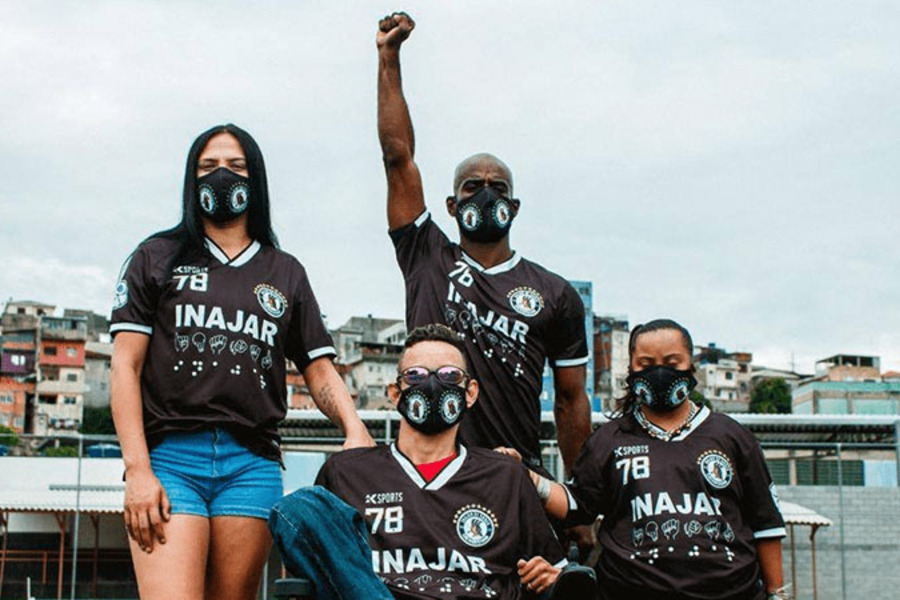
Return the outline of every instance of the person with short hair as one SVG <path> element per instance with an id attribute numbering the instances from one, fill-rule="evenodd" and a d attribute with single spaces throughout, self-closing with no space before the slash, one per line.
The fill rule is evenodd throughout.
<path id="1" fill-rule="evenodd" d="M 726 414 L 716 413 L 689 400 L 696 383 L 692 362 L 693 344 L 689 332 L 674 320 L 660 319 L 635 327 L 630 338 L 628 392 L 620 401 L 616 416 L 593 433 L 576 462 L 572 480 L 563 486 L 533 474 L 532 479 L 548 509 L 548 513 L 571 524 L 586 524 L 603 515 L 598 537 L 601 552 L 597 567 L 598 583 L 603 600 L 758 600 L 784 598 L 781 540 L 786 534 L 775 487 L 755 436 Z"/>
<path id="2" fill-rule="evenodd" d="M 269 524 L 286 566 L 292 573 L 312 579 L 318 600 L 353 598 L 376 600 L 399 598 L 463 600 L 476 598 L 517 599 L 547 592 L 568 562 L 521 463 L 491 450 L 468 447 L 457 441 L 458 429 L 476 402 L 480 386 L 469 374 L 462 346 L 455 332 L 443 325 L 433 324 L 412 330 L 399 361 L 397 381 L 389 386 L 389 396 L 402 417 L 396 443 L 375 448 L 348 450 L 331 456 L 321 469 L 314 487 L 302 488 L 275 505 Z M 590 594 L 559 596 L 560 600 L 590 600 Z"/>
<path id="3" fill-rule="evenodd" d="M 529 468 L 548 474 L 542 464 L 539 434 L 543 375 L 546 361 L 552 369 L 555 393 L 554 409 L 559 447 L 566 469 L 570 468 L 591 430 L 589 401 L 585 389 L 586 365 L 589 361 L 584 305 L 575 289 L 563 278 L 510 249 L 510 230 L 520 210 L 520 201 L 513 194 L 513 171 L 501 160 L 490 153 L 478 153 L 463 160 L 455 170 L 452 195 L 446 199 L 446 211 L 456 221 L 460 234 L 460 244 L 452 243 L 433 220 L 426 207 L 420 171 L 414 159 L 415 143 L 413 128 L 401 85 L 399 52 L 416 25 L 406 12 L 389 15 L 380 21 L 376 40 L 378 51 L 378 129 L 388 186 L 388 224 L 406 289 L 406 321 L 409 329 L 437 321 L 460 333 L 473 376 L 480 382 L 480 399 L 461 427 L 462 440 L 469 446 L 515 448 Z"/>
<path id="4" fill-rule="evenodd" d="M 374 445 L 333 365 L 334 349 L 304 267 L 292 256 L 280 250 L 271 225 L 265 164 L 259 147 L 248 133 L 232 124 L 214 127 L 198 136 L 189 150 L 183 189 L 181 222 L 175 228 L 149 236 L 127 259 L 117 284 L 110 329 L 114 342 L 111 369 L 111 409 L 125 464 L 125 521 L 141 599 L 177 598 L 255 599 L 272 541 L 265 524 L 272 506 L 283 494 L 277 425 L 286 414 L 286 358 L 302 372 L 316 405 L 346 433 L 345 447 Z"/>

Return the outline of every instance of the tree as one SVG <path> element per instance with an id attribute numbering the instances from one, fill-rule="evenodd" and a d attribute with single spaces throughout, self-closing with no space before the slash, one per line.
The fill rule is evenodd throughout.
<path id="1" fill-rule="evenodd" d="M 18 444 L 18 436 L 15 430 L 11 428 L 6 426 L 0 425 L 0 445 L 12 447 Z"/>
<path id="2" fill-rule="evenodd" d="M 791 390 L 785 379 L 779 377 L 765 380 L 758 384 L 752 391 L 749 409 L 750 413 L 787 414 L 792 413 L 792 399 Z"/>
<path id="3" fill-rule="evenodd" d="M 104 407 L 84 407 L 83 417 L 81 429 L 81 434 L 110 435 L 116 434 L 109 405 Z"/>
<path id="4" fill-rule="evenodd" d="M 714 411 L 711 401 L 706 398 L 702 393 L 695 389 L 696 390 L 692 390 L 689 396 L 689 400 L 701 407 L 707 407 L 710 411 Z"/>

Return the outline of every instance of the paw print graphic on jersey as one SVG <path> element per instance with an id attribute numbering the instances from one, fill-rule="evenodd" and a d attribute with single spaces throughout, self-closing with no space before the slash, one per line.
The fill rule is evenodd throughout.
<path id="1" fill-rule="evenodd" d="M 254 344 L 250 346 L 250 353 L 251 357 L 255 363 L 257 361 L 261 353 L 261 348 Z"/>
<path id="2" fill-rule="evenodd" d="M 230 352 L 234 355 L 242 354 L 246 352 L 248 348 L 248 344 L 243 340 L 237 339 L 232 341 L 229 347 Z"/>
<path id="3" fill-rule="evenodd" d="M 183 352 L 187 350 L 190 344 L 190 339 L 188 335 L 175 334 L 175 347 L 176 351 Z"/>
<path id="4" fill-rule="evenodd" d="M 209 340 L 209 346 L 212 353 L 217 355 L 222 352 L 226 345 L 228 340 L 226 336 L 221 334 L 213 336 Z"/>
<path id="5" fill-rule="evenodd" d="M 206 335 L 201 332 L 197 332 L 191 337 L 191 341 L 199 353 L 203 353 L 205 351 L 206 343 Z"/>
<path id="6" fill-rule="evenodd" d="M 730 525 L 731 524 L 726 524 L 726 527 L 723 533 L 724 540 L 728 543 L 732 543 L 735 539 L 735 534 L 733 530 Z"/>
<path id="7" fill-rule="evenodd" d="M 271 350 L 269 350 L 263 358 L 260 363 L 263 369 L 267 370 L 271 368 L 273 361 Z"/>
<path id="8" fill-rule="evenodd" d="M 632 541 L 634 546 L 639 547 L 643 544 L 644 536 L 644 531 L 643 527 L 638 527 L 633 529 L 632 534 Z"/>

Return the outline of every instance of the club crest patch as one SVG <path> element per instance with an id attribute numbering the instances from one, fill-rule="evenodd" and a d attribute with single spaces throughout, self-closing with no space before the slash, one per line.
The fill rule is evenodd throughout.
<path id="1" fill-rule="evenodd" d="M 113 310 L 120 309 L 126 305 L 128 301 L 128 285 L 126 280 L 123 279 L 118 282 L 116 286 L 113 306 Z"/>
<path id="2" fill-rule="evenodd" d="M 734 475 L 734 469 L 732 464 L 728 457 L 720 451 L 716 450 L 709 450 L 702 453 L 698 458 L 698 465 L 703 476 L 710 485 L 717 489 L 725 489 L 731 482 Z"/>
<path id="3" fill-rule="evenodd" d="M 498 527 L 497 519 L 493 512 L 479 505 L 472 504 L 461 507 L 456 513 L 453 520 L 457 533 L 461 540 L 471 547 L 483 547 L 492 540 Z"/>
<path id="4" fill-rule="evenodd" d="M 541 311 L 544 306 L 544 301 L 540 293 L 528 286 L 523 286 L 512 289 L 508 294 L 509 305 L 517 312 L 526 317 L 534 317 Z"/>
<path id="5" fill-rule="evenodd" d="M 201 207 L 205 213 L 210 215 L 214 213 L 216 208 L 216 202 L 214 190 L 206 183 L 200 185 L 198 189 L 199 195 L 199 199 Z"/>
<path id="6" fill-rule="evenodd" d="M 246 184 L 240 183 L 233 186 L 232 187 L 229 194 L 229 200 L 233 214 L 242 214 L 247 207 L 249 195 L 249 188 Z"/>
<path id="7" fill-rule="evenodd" d="M 421 393 L 415 392 L 408 395 L 407 403 L 408 405 L 406 413 L 406 417 L 417 424 L 422 424 L 428 416 L 429 412 L 429 406 L 427 400 Z"/>
<path id="8" fill-rule="evenodd" d="M 254 292 L 259 302 L 260 306 L 264 309 L 266 313 L 275 318 L 279 318 L 284 315 L 287 307 L 287 301 L 284 295 L 276 288 L 268 284 L 259 284 L 254 288 Z"/>
<path id="9" fill-rule="evenodd" d="M 482 220 L 481 213 L 478 208 L 478 207 L 473 204 L 468 204 L 461 208 L 461 222 L 464 228 L 469 231 L 475 231 L 480 225 Z"/>
<path id="10" fill-rule="evenodd" d="M 507 202 L 501 200 L 496 203 L 493 212 L 493 218 L 497 227 L 504 228 L 511 222 L 511 215 L 510 208 Z"/>
<path id="11" fill-rule="evenodd" d="M 440 411 L 445 422 L 454 424 L 461 414 L 462 406 L 462 399 L 460 394 L 454 391 L 450 391 L 445 393 L 441 398 Z"/>

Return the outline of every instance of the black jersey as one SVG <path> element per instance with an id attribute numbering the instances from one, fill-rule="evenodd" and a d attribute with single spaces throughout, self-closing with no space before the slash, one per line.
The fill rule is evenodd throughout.
<path id="1" fill-rule="evenodd" d="M 760 447 L 754 436 L 730 417 L 701 408 L 689 428 L 667 443 L 648 435 L 632 416 L 615 419 L 601 426 L 586 443 L 576 463 L 569 489 L 577 508 L 570 514 L 573 522 L 590 522 L 599 512 L 603 517 L 599 538 L 603 550 L 598 568 L 602 580 L 625 597 L 639 597 L 643 593 L 666 593 L 668 598 L 717 599 L 751 597 L 761 577 L 754 540 L 784 537 L 785 530 L 774 487 Z"/>
<path id="2" fill-rule="evenodd" d="M 317 481 L 356 509 L 364 518 L 368 527 L 373 569 L 397 595 L 401 597 L 455 599 L 496 598 L 500 600 L 519 599 L 521 595 L 516 562 L 539 555 L 552 564 L 562 566 L 566 563 L 560 545 L 545 515 L 530 479 L 522 465 L 507 457 L 488 450 L 459 446 L 459 454 L 430 482 L 426 483 L 409 459 L 392 445 L 344 451 L 331 457 L 320 471 Z"/>
<path id="3" fill-rule="evenodd" d="M 277 249 L 254 242 L 231 261 L 210 239 L 206 240 L 208 254 L 184 264 L 171 264 L 179 243 L 168 238 L 151 238 L 140 245 L 126 263 L 117 288 L 110 332 L 133 331 L 151 335 L 141 380 L 145 432 L 151 448 L 166 433 L 219 426 L 231 429 L 240 441 L 263 457 L 279 458 L 277 423 L 286 415 L 286 357 L 294 361 L 301 371 L 315 358 L 336 354 L 303 267 L 295 258 Z"/>
<path id="4" fill-rule="evenodd" d="M 409 329 L 431 323 L 443 323 L 460 333 L 466 347 L 470 371 L 480 384 L 479 400 L 461 424 L 461 439 L 469 445 L 482 447 L 511 446 L 519 450 L 530 467 L 540 465 L 539 427 L 543 369 L 548 358 L 552 367 L 584 366 L 589 360 L 586 338 L 583 303 L 574 288 L 563 278 L 516 254 L 504 263 L 485 269 L 448 239 L 426 212 L 414 222 L 391 232 L 399 264 L 405 279 L 407 325 Z"/>

